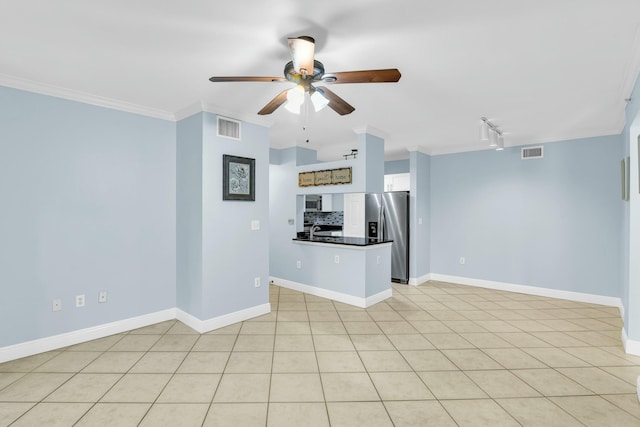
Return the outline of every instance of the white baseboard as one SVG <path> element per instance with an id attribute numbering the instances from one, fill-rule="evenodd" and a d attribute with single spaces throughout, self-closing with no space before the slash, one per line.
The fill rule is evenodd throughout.
<path id="1" fill-rule="evenodd" d="M 364 298 L 325 289 L 275 277 L 270 277 L 270 281 L 274 284 L 286 288 L 329 299 L 363 308 L 367 308 L 392 296 L 392 288 L 368 297 Z"/>
<path id="2" fill-rule="evenodd" d="M 431 274 L 425 274 L 425 275 L 415 278 L 409 278 L 408 284 L 412 286 L 417 286 L 431 280 Z"/>
<path id="3" fill-rule="evenodd" d="M 116 334 L 162 322 L 176 318 L 176 311 L 174 308 L 165 310 L 131 318 L 65 333 L 0 348 L 0 363 L 49 351 Z"/>
<path id="4" fill-rule="evenodd" d="M 602 305 L 616 307 L 620 310 L 622 316 L 624 316 L 624 309 L 621 298 L 590 294 L 530 286 L 470 278 L 430 273 L 430 280 L 446 282 L 452 283 L 513 292 L 575 301 Z"/>
<path id="5" fill-rule="evenodd" d="M 268 303 L 252 307 L 206 320 L 201 320 L 185 312 L 180 309 L 176 309 L 176 319 L 184 323 L 191 328 L 201 333 L 205 333 L 217 329 L 236 323 L 269 313 L 271 312 L 271 307 L 269 303 Z"/>
<path id="6" fill-rule="evenodd" d="M 626 353 L 633 355 L 640 356 L 640 341 L 630 340 L 627 335 L 626 331 L 623 327 L 621 334 L 622 342 Z"/>

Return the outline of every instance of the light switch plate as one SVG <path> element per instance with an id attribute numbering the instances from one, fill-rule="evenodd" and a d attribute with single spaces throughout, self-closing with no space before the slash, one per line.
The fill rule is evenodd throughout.
<path id="1" fill-rule="evenodd" d="M 260 221 L 258 220 L 252 220 L 251 223 L 251 230 L 259 230 L 260 228 Z"/>

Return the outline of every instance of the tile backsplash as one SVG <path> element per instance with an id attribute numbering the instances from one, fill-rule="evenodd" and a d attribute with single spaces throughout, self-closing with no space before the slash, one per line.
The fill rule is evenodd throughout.
<path id="1" fill-rule="evenodd" d="M 332 212 L 304 212 L 304 223 L 323 225 L 343 225 L 344 219 L 343 211 L 334 211 Z"/>

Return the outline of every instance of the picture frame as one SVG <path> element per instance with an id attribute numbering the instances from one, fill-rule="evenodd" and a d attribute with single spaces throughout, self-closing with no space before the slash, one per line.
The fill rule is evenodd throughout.
<path id="1" fill-rule="evenodd" d="M 223 200 L 230 201 L 255 201 L 255 159 L 224 154 L 223 159 Z"/>

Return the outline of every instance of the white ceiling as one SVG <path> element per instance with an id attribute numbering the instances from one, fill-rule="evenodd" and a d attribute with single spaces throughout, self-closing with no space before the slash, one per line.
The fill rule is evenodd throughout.
<path id="1" fill-rule="evenodd" d="M 506 146 L 545 142 L 619 133 L 623 128 L 625 103 L 640 68 L 640 0 L 325 0 L 317 2 L 297 0 L 252 0 L 223 2 L 219 0 L 19 0 L 0 0 L 0 85 L 22 88 L 170 119 L 180 118 L 196 107 L 270 126 L 271 147 L 298 145 L 318 149 L 320 160 L 335 160 L 355 147 L 355 130 L 365 127 L 384 137 L 387 159 L 405 158 L 409 149 L 434 154 L 487 148 L 478 141 L 480 117 L 486 116 L 504 132 Z M 331 89 L 357 109 L 352 115 L 340 116 L 328 108 L 311 116 L 305 133 L 298 118 L 282 108 L 263 118 L 255 113 L 290 83 L 209 83 L 210 76 L 281 76 L 289 57 L 286 37 L 308 35 L 316 38 L 316 58 L 324 64 L 327 72 L 398 67 L 403 76 L 398 83 L 332 85 Z"/>

